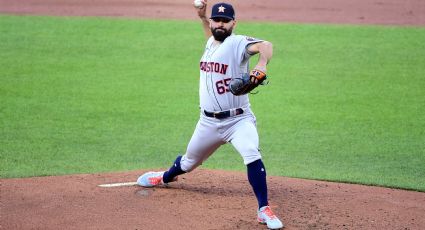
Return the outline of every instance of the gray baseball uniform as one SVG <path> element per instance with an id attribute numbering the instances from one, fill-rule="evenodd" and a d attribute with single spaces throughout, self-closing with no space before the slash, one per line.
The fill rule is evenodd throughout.
<path id="1" fill-rule="evenodd" d="M 232 34 L 221 44 L 214 43 L 214 38 L 210 37 L 206 45 L 204 53 L 200 61 L 200 86 L 199 90 L 201 114 L 195 130 L 191 139 L 187 147 L 186 154 L 182 157 L 181 166 L 182 170 L 189 172 L 198 166 L 204 161 L 219 147 L 223 144 L 230 142 L 241 155 L 246 165 L 256 160 L 261 159 L 261 155 L 258 147 L 259 141 L 255 117 L 251 110 L 248 95 L 236 96 L 231 93 L 228 88 L 231 79 L 240 76 L 249 72 L 249 59 L 252 55 L 247 51 L 247 47 L 251 44 L 263 41 L 254 38 Z M 221 120 L 220 114 L 224 112 L 230 116 Z M 220 118 L 214 117 L 216 114 Z"/>

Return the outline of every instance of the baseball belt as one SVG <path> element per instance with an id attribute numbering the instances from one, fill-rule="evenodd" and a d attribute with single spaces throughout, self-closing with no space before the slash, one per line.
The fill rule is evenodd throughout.
<path id="1" fill-rule="evenodd" d="M 239 115 L 244 113 L 244 110 L 241 108 L 236 108 L 238 109 L 226 110 L 228 111 L 214 112 L 209 112 L 205 110 L 204 109 L 204 114 L 208 117 L 212 117 L 218 119 L 224 119 L 233 116 Z"/>

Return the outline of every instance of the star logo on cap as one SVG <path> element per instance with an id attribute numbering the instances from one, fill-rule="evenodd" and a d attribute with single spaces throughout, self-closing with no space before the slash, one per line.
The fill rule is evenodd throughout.
<path id="1" fill-rule="evenodd" d="M 223 14 L 225 9 L 227 9 L 221 5 L 222 6 L 218 7 L 218 12 L 223 12 Z"/>

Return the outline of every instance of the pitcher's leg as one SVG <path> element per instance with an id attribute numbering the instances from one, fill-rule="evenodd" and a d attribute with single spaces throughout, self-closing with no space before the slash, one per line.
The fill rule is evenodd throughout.
<path id="1" fill-rule="evenodd" d="M 200 165 L 212 154 L 216 151 L 218 147 L 225 143 L 218 136 L 215 130 L 207 129 L 201 126 L 196 129 L 187 147 L 186 154 L 182 156 L 181 165 L 181 169 L 186 172 L 190 172 Z"/>
<path id="2" fill-rule="evenodd" d="M 263 207 L 268 205 L 268 198 L 266 178 L 266 171 L 263 163 L 261 159 L 261 154 L 259 150 L 259 139 L 257 129 L 253 120 L 249 119 L 245 119 L 238 122 L 234 127 L 233 132 L 231 136 L 231 143 L 240 154 L 244 161 L 245 165 L 247 165 L 247 173 L 248 179 L 251 185 L 258 202 L 259 208 Z"/>
<path id="3" fill-rule="evenodd" d="M 259 139 L 257 130 L 253 119 L 248 119 L 240 120 L 237 125 L 233 127 L 233 132 L 230 139 L 232 144 L 239 152 L 243 158 L 247 168 L 248 179 L 251 185 L 258 202 L 259 209 L 257 211 L 257 218 L 260 223 L 267 224 L 269 229 L 280 229 L 285 225 L 274 215 L 268 203 L 268 196 L 266 176 L 266 169 L 261 159 L 261 155 L 258 147 Z"/>
<path id="4" fill-rule="evenodd" d="M 223 142 L 219 140 L 215 131 L 216 127 L 213 123 L 209 123 L 200 119 L 188 144 L 186 152 L 183 156 L 178 156 L 173 165 L 169 170 L 164 173 L 164 182 L 172 181 L 175 177 L 184 173 L 189 172 L 196 168 L 212 154 Z"/>
<path id="5" fill-rule="evenodd" d="M 177 176 L 191 171 L 201 164 L 205 160 L 221 145 L 225 143 L 218 137 L 214 123 L 208 122 L 201 119 L 198 122 L 189 144 L 188 143 L 186 154 L 177 157 L 171 167 L 167 171 L 155 172 L 148 172 L 139 177 L 137 181 L 138 184 L 145 187 L 151 187 L 174 181 Z"/>
<path id="6" fill-rule="evenodd" d="M 144 174 L 137 179 L 138 184 L 145 187 L 151 187 L 174 181 L 177 176 L 191 171 L 197 167 L 213 153 L 219 146 L 223 144 L 223 141 L 219 139 L 216 132 L 216 128 L 214 124 L 201 119 L 198 122 L 187 147 L 186 154 L 177 157 L 172 166 L 166 172 L 148 172 Z"/>

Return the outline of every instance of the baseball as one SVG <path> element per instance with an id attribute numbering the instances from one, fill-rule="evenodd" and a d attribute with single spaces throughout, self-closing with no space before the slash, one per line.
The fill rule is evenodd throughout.
<path id="1" fill-rule="evenodd" d="M 194 2 L 193 3 L 196 8 L 203 8 L 204 5 L 202 1 L 200 0 L 194 0 Z"/>

